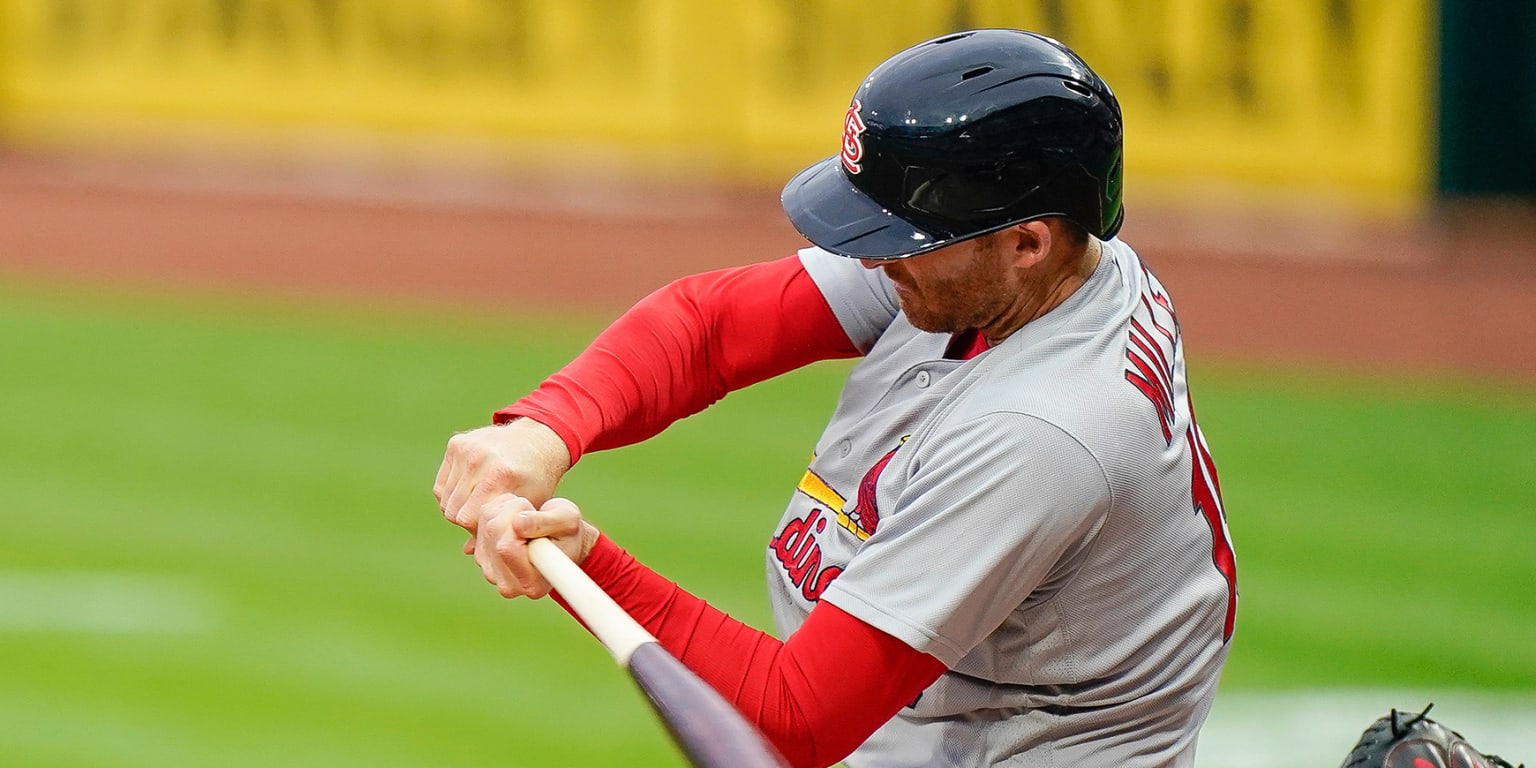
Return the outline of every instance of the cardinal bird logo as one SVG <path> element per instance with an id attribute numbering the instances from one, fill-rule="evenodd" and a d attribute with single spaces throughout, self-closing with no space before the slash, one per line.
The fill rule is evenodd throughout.
<path id="1" fill-rule="evenodd" d="M 856 502 L 852 510 L 847 512 L 845 521 L 840 514 L 839 523 L 854 533 L 862 540 L 867 539 L 877 531 L 880 521 L 880 515 L 876 502 L 876 486 L 883 471 L 899 449 L 899 445 L 887 453 L 868 470 L 859 483 Z"/>

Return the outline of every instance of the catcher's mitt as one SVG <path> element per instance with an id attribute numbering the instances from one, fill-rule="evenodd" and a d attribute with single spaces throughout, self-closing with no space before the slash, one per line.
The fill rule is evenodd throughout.
<path id="1" fill-rule="evenodd" d="M 1458 733 L 1427 717 L 1431 704 L 1420 713 L 1402 712 L 1392 708 L 1389 715 L 1376 720 L 1364 733 L 1342 764 L 1340 768 L 1517 768 L 1495 755 L 1485 755 L 1474 748 Z"/>

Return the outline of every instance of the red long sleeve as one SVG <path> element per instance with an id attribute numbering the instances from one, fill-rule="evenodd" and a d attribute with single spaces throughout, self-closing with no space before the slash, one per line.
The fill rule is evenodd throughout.
<path id="1" fill-rule="evenodd" d="M 826 766 L 841 760 L 945 671 L 942 662 L 826 603 L 818 603 L 800 629 L 783 642 L 739 622 L 647 568 L 603 535 L 582 565 L 583 569 L 674 655 L 735 705 L 796 766 Z"/>
<path id="2" fill-rule="evenodd" d="M 676 281 L 640 301 L 594 340 L 584 352 L 531 393 L 495 414 L 497 424 L 525 415 L 551 427 L 565 441 L 574 464 L 585 452 L 632 444 L 653 436 L 675 421 L 698 412 L 730 392 L 816 361 L 859 355 L 796 255 L 781 260 L 699 274 Z"/>
<path id="3" fill-rule="evenodd" d="M 499 424 L 524 415 L 551 427 L 565 441 L 574 464 L 585 452 L 636 443 L 656 434 L 672 423 L 705 408 L 729 392 L 816 361 L 859 355 L 797 256 L 781 260 L 696 275 L 676 281 L 639 302 L 599 336 L 578 357 L 528 395 L 495 414 Z M 796 766 L 829 765 L 843 758 L 943 673 L 943 664 L 828 604 L 821 604 L 785 643 L 735 620 L 644 567 L 604 536 L 582 565 L 599 584 L 661 641 L 662 645 L 735 704 Z"/>

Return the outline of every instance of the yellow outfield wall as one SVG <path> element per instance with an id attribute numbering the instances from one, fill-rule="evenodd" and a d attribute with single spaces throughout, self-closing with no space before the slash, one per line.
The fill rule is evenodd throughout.
<path id="1" fill-rule="evenodd" d="M 14 143 L 107 138 L 123 130 L 212 128 L 256 137 L 294 131 L 353 132 L 403 141 L 465 136 L 510 148 L 529 144 L 653 156 L 742 179 L 776 179 L 836 149 L 845 103 L 863 74 L 897 49 L 959 28 L 1010 25 L 1052 34 L 1077 49 L 1114 87 L 1128 116 L 1127 167 L 1132 177 L 1151 181 L 1230 180 L 1249 184 L 1415 198 L 1431 192 L 1432 0 L 1012 0 L 854 2 L 840 0 L 0 0 L 0 120 Z"/>

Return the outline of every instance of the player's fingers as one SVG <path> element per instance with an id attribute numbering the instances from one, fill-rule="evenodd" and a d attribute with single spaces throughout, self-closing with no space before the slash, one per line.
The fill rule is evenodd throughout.
<path id="1" fill-rule="evenodd" d="M 473 448 L 473 439 L 469 433 L 459 433 L 450 438 L 444 450 L 444 457 L 434 481 L 433 490 L 435 496 L 446 515 L 458 508 L 449 506 L 453 492 L 470 468 L 471 459 L 476 453 Z"/>
<path id="2" fill-rule="evenodd" d="M 473 521 L 465 508 L 465 504 L 479 479 L 480 467 L 470 461 L 465 461 L 458 467 L 445 499 L 441 504 L 445 518 L 457 525 L 472 530 Z"/>
<path id="3" fill-rule="evenodd" d="M 519 499 L 520 507 L 533 509 L 532 503 L 518 496 L 518 474 L 512 469 L 504 465 L 487 464 L 480 473 L 457 510 L 456 524 L 472 531 L 477 520 L 487 513 L 486 508 L 489 503 L 503 495 L 509 494 Z"/>
<path id="4" fill-rule="evenodd" d="M 515 530 L 519 513 L 532 512 L 536 509 L 529 500 L 514 493 L 508 492 L 500 492 L 480 505 L 480 513 L 486 517 L 492 517 L 505 518 L 502 522 L 509 526 L 509 530 Z"/>
<path id="5" fill-rule="evenodd" d="M 528 556 L 525 537 L 516 532 L 516 527 L 526 514 L 536 514 L 532 504 L 525 498 L 511 494 L 501 494 L 483 506 L 483 515 L 492 522 L 489 530 L 477 536 L 476 559 L 495 560 L 503 583 L 499 585 L 503 595 L 509 597 L 521 595 L 536 598 L 541 597 L 550 590 L 547 582 L 532 564 Z"/>
<path id="6" fill-rule="evenodd" d="M 499 561 L 504 572 L 512 583 L 511 589 L 503 588 L 502 595 L 509 597 L 521 595 L 536 599 L 545 596 L 552 588 L 529 559 L 526 540 L 513 533 L 508 529 L 505 534 L 496 538 L 492 556 Z"/>
<path id="7" fill-rule="evenodd" d="M 553 498 L 538 509 L 518 516 L 513 522 L 514 531 L 523 539 L 546 538 L 553 542 L 575 563 L 582 563 L 597 539 L 597 530 L 583 521 L 579 508 L 568 499 Z"/>
<path id="8" fill-rule="evenodd" d="M 450 439 L 444 451 L 444 456 L 437 471 L 433 484 L 432 489 L 435 498 L 441 506 L 447 494 L 451 489 L 457 461 L 457 452 L 453 438 Z"/>
<path id="9" fill-rule="evenodd" d="M 469 536 L 467 539 L 462 548 L 464 554 L 469 555 L 473 555 L 476 550 L 476 536 Z"/>
<path id="10" fill-rule="evenodd" d="M 523 595 L 521 582 L 509 569 L 498 551 L 497 542 L 504 537 L 512 536 L 507 518 L 503 516 L 491 516 L 481 521 L 477 529 L 474 550 L 474 558 L 487 582 L 495 586 L 501 595 L 509 598 Z"/>
<path id="11" fill-rule="evenodd" d="M 525 539 L 544 537 L 561 538 L 580 534 L 582 518 L 579 508 L 570 500 L 556 497 L 551 499 L 538 509 L 519 516 L 513 523 L 514 530 Z"/>
<path id="12" fill-rule="evenodd" d="M 474 543 L 472 547 L 474 561 L 481 570 L 483 576 L 487 582 L 500 588 L 501 574 L 498 564 L 485 556 L 488 549 L 484 546 L 485 540 L 492 536 L 493 520 L 484 520 L 473 535 Z"/>

